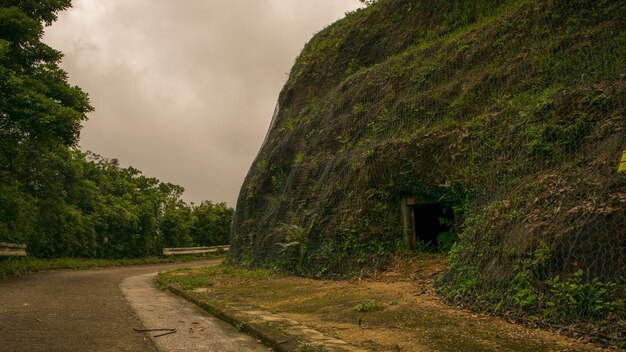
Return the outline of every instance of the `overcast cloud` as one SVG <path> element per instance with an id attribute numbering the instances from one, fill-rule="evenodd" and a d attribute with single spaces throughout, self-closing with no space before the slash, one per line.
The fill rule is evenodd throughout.
<path id="1" fill-rule="evenodd" d="M 312 35 L 361 4 L 355 0 L 74 0 L 72 9 L 60 14 L 59 20 L 46 30 L 45 42 L 66 54 L 62 66 L 68 73 L 72 84 L 78 85 L 89 94 L 96 111 L 91 113 L 81 132 L 80 147 L 110 158 L 118 158 L 123 166 L 132 165 L 148 175 L 186 187 L 184 199 L 198 203 L 203 200 L 224 201 L 234 207 L 243 179 L 265 136 L 279 93 L 295 58 Z"/>

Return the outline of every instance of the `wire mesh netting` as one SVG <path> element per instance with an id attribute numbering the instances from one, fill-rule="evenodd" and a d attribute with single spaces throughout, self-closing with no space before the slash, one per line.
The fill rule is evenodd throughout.
<path id="1" fill-rule="evenodd" d="M 438 2 L 383 0 L 353 13 L 317 34 L 298 57 L 281 95 L 265 141 L 241 189 L 231 239 L 230 262 L 268 266 L 308 276 L 329 277 L 362 274 L 383 269 L 391 254 L 414 250 L 450 250 L 447 269 L 437 284 L 440 295 L 455 302 L 552 323 L 605 319 L 606 325 L 598 334 L 616 340 L 624 340 L 624 276 L 626 249 L 626 173 L 617 171 L 626 145 L 626 21 L 626 4 L 620 1 L 446 1 Z M 423 237 L 425 228 L 439 233 Z"/>

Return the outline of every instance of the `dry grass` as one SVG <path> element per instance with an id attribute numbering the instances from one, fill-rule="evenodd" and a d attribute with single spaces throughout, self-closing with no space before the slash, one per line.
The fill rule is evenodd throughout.
<path id="1" fill-rule="evenodd" d="M 298 321 L 330 336 L 342 339 L 355 346 L 374 351 L 497 351 L 505 350 L 524 351 L 594 351 L 600 349 L 590 345 L 546 331 L 513 324 L 501 319 L 486 315 L 467 312 L 444 304 L 435 296 L 432 283 L 435 274 L 445 266 L 442 256 L 432 256 L 419 261 L 409 260 L 396 260 L 393 264 L 393 270 L 367 280 L 337 281 L 319 280 L 297 277 L 275 275 L 261 270 L 249 271 L 220 267 L 186 269 L 187 275 L 182 276 L 177 272 L 161 274 L 161 278 L 185 289 L 198 298 L 225 306 L 234 305 L 247 305 Z M 354 309 L 365 302 L 377 302 L 377 309 Z"/>

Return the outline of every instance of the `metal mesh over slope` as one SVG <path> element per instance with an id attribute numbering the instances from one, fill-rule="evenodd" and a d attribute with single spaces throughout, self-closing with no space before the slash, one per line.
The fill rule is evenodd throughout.
<path id="1" fill-rule="evenodd" d="M 448 268 L 438 284 L 440 293 L 452 300 L 506 311 L 510 309 L 559 321 L 589 317 L 624 317 L 623 292 L 626 246 L 626 173 L 617 171 L 626 143 L 626 21 L 626 4 L 616 1 L 440 1 L 381 1 L 355 12 L 316 35 L 299 56 L 283 89 L 269 134 L 246 178 L 239 197 L 231 239 L 231 262 L 274 267 L 308 276 L 325 277 L 360 274 L 383 269 L 390 254 L 407 249 L 407 237 L 419 230 L 419 223 L 409 230 L 401 215 L 408 198 L 415 204 L 440 204 L 447 213 L 457 240 L 450 253 Z"/>

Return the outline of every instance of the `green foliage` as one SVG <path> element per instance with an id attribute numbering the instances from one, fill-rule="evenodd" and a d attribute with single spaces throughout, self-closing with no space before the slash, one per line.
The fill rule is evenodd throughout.
<path id="1" fill-rule="evenodd" d="M 551 257 L 550 248 L 543 242 L 538 247 L 529 257 L 524 259 L 514 270 L 514 275 L 504 291 L 492 291 L 483 298 L 483 302 L 490 304 L 492 309 L 520 310 L 532 317 L 557 322 L 569 322 L 582 319 L 595 318 L 604 318 L 610 313 L 617 313 L 624 310 L 624 303 L 620 296 L 620 291 L 626 281 L 621 277 L 614 281 L 603 281 L 599 278 L 585 279 L 583 270 L 579 270 L 565 278 L 558 275 L 542 281 L 540 277 L 547 267 Z M 459 264 L 458 259 L 458 250 L 455 245 L 450 254 L 448 265 L 448 270 L 455 275 L 447 278 L 454 281 L 445 283 L 439 277 L 438 290 L 441 294 L 450 299 L 474 294 L 481 279 L 477 270 L 471 270 L 470 266 Z"/>
<path id="2" fill-rule="evenodd" d="M 201 271 L 192 271 L 187 268 L 182 268 L 170 271 L 159 273 L 159 279 L 167 282 L 176 284 L 187 290 L 191 290 L 200 287 L 210 287 L 214 285 L 216 277 L 223 276 L 227 276 L 242 281 L 256 281 L 269 279 L 275 277 L 275 273 L 269 270 L 262 269 L 248 270 L 240 268 L 225 266 L 210 266 L 202 268 Z"/>
<path id="3" fill-rule="evenodd" d="M 177 202 L 171 202 L 165 207 L 160 226 L 161 233 L 164 239 L 164 242 L 167 247 L 177 247 L 175 246 L 186 247 L 191 246 L 192 242 L 192 239 L 189 233 L 192 220 L 192 216 L 191 209 L 185 205 L 181 200 Z"/>
<path id="4" fill-rule="evenodd" d="M 538 290 L 534 287 L 535 281 L 535 273 L 544 268 L 550 256 L 550 250 L 546 243 L 542 242 L 539 246 L 538 249 L 534 251 L 532 256 L 524 260 L 520 266 L 516 267 L 516 274 L 510 284 L 510 294 L 513 306 L 517 307 L 528 313 L 535 313 L 539 306 Z"/>
<path id="5" fill-rule="evenodd" d="M 516 268 L 517 273 L 510 284 L 510 296 L 513 306 L 521 309 L 530 314 L 536 314 L 540 312 L 543 318 L 555 321 L 569 321 L 584 318 L 602 318 L 613 312 L 618 312 L 624 305 L 623 301 L 619 296 L 619 291 L 625 280 L 621 277 L 614 281 L 605 282 L 596 277 L 590 280 L 585 280 L 584 272 L 581 268 L 564 279 L 558 274 L 542 283 L 537 277 L 539 272 L 544 270 L 550 258 L 550 250 L 546 244 L 542 243 L 532 256 L 523 261 L 522 265 Z"/>
<path id="6" fill-rule="evenodd" d="M 169 275 L 161 277 L 165 278 L 169 282 L 175 284 L 181 288 L 185 290 L 192 290 L 198 288 L 202 288 L 211 287 L 215 284 L 212 279 L 207 277 L 192 275 L 177 275 L 181 273 L 180 271 L 174 271 Z"/>
<path id="7" fill-rule="evenodd" d="M 77 87 L 68 85 L 66 73 L 58 66 L 62 54 L 39 41 L 43 34 L 43 25 L 39 22 L 44 21 L 48 24 L 56 18 L 56 13 L 68 7 L 70 1 L 57 1 L 46 3 L 31 1 L 3 1 L 0 5 L 0 39 L 3 43 L 0 58 L 0 79 L 1 85 L 0 114 L 0 146 L 3 150 L 1 160 L 15 155 L 24 144 L 36 149 L 45 148 L 58 144 L 71 145 L 76 143 L 81 122 L 86 120 L 86 114 L 93 109 L 90 105 L 86 94 Z"/>
<path id="8" fill-rule="evenodd" d="M 74 233 L 59 240 L 58 246 L 71 245 L 76 249 L 68 251 L 84 253 L 92 250 L 86 243 L 92 235 L 88 228 L 90 220 L 81 217 L 75 208 L 64 204 L 62 199 L 70 195 L 60 191 L 65 183 L 69 183 L 74 172 L 71 168 L 71 160 L 62 160 L 72 154 L 67 147 L 76 144 L 81 122 L 87 119 L 86 114 L 92 110 L 86 94 L 77 87 L 68 85 L 66 73 L 57 66 L 62 54 L 39 41 L 43 34 L 44 23 L 49 24 L 56 19 L 57 13 L 69 6 L 69 1 L 62 0 L 45 2 L 33 1 L 8 1 L 0 1 L 0 199 L 0 241 L 25 242 L 37 233 L 43 237 L 61 229 L 70 229 Z M 56 211 L 56 214 L 42 214 L 43 209 Z M 48 223 L 53 217 L 55 224 Z"/>
<path id="9" fill-rule="evenodd" d="M 377 0 L 359 0 L 359 1 L 367 6 L 371 5 L 375 3 L 376 3 Z"/>
<path id="10" fill-rule="evenodd" d="M 517 273 L 511 283 L 511 289 L 512 293 L 511 297 L 513 305 L 527 312 L 532 313 L 536 311 L 538 304 L 538 299 L 532 281 L 533 276 L 530 270 L 526 269 Z"/>
<path id="11" fill-rule="evenodd" d="M 283 170 L 279 170 L 272 176 L 271 177 L 271 184 L 273 189 L 277 191 L 283 189 L 285 184 L 287 180 L 287 175 Z"/>
<path id="12" fill-rule="evenodd" d="M 460 246 L 456 243 L 452 245 L 449 253 L 446 271 L 453 274 L 448 277 L 449 282 L 443 283 L 444 277 L 440 276 L 437 280 L 438 286 L 438 292 L 448 299 L 454 299 L 459 296 L 469 295 L 475 292 L 479 285 L 481 280 L 479 275 L 479 271 L 477 265 L 469 265 L 462 263 L 459 259 L 459 254 Z"/>
<path id="13" fill-rule="evenodd" d="M 236 278 L 253 281 L 263 280 L 271 278 L 277 276 L 273 271 L 259 268 L 250 270 L 233 267 L 224 266 L 220 266 L 215 269 L 214 273 L 217 274 L 225 275 Z"/>
<path id="14" fill-rule="evenodd" d="M 293 163 L 294 165 L 298 165 L 299 164 L 303 161 L 304 157 L 305 156 L 303 152 L 299 152 L 295 157 Z"/>
<path id="15" fill-rule="evenodd" d="M 620 291 L 623 287 L 626 281 L 622 276 L 616 282 L 604 282 L 597 278 L 590 280 L 583 280 L 584 271 L 580 269 L 565 279 L 561 279 L 558 275 L 545 281 L 549 294 L 546 300 L 543 312 L 544 316 L 553 320 L 569 320 L 590 317 L 601 318 L 612 312 L 618 312 L 624 308 L 624 300 L 620 298 Z"/>
<path id="16" fill-rule="evenodd" d="M 45 158 L 36 160 L 36 171 L 27 182 L 14 187 L 14 194 L 8 193 L 3 194 L 13 202 L 2 203 L 13 207 L 0 207 L 6 214 L 0 230 L 0 239 L 11 242 L 24 242 L 28 244 L 30 253 L 35 256 L 49 258 L 61 256 L 114 258 L 159 255 L 163 247 L 172 247 L 227 244 L 233 210 L 222 203 L 216 204 L 205 202 L 198 206 L 188 205 L 180 199 L 183 191 L 182 187 L 144 176 L 137 169 L 120 167 L 118 161 L 106 159 L 97 155 L 60 147 L 53 153 L 46 154 Z M 25 209 L 32 210 L 26 214 Z M 5 227 L 7 235 L 3 235 Z"/>
<path id="17" fill-rule="evenodd" d="M 209 202 L 196 207 L 185 204 L 181 199 L 183 188 L 154 178 L 143 176 L 140 171 L 132 167 L 122 168 L 116 159 L 110 160 L 88 152 L 84 153 L 75 148 L 82 122 L 87 119 L 87 113 L 93 110 L 85 92 L 67 82 L 67 75 L 59 66 L 62 54 L 41 42 L 44 26 L 56 20 L 58 12 L 70 6 L 70 0 L 0 0 L 0 241 L 26 243 L 30 254 L 42 258 L 67 257 L 109 258 L 136 257 L 160 254 L 163 246 L 227 244 L 233 210 L 222 204 L 214 205 Z"/>
<path id="18" fill-rule="evenodd" d="M 444 217 L 440 217 L 438 220 L 441 225 L 445 225 L 449 230 L 442 232 L 438 234 L 436 239 L 437 243 L 437 248 L 439 252 L 449 252 L 456 241 L 456 230 L 454 229 L 454 225 L 452 221 L 448 218 Z"/>
<path id="19" fill-rule="evenodd" d="M 174 256 L 170 257 L 150 257 L 118 259 L 98 259 L 66 258 L 40 259 L 31 257 L 13 258 L 0 258 L 0 279 L 17 276 L 24 274 L 51 270 L 68 269 L 77 269 L 79 270 L 97 267 L 104 267 L 123 266 L 147 264 L 153 264 L 194 261 L 199 258 L 195 256 Z"/>
<path id="20" fill-rule="evenodd" d="M 439 234 L 440 251 L 450 249 L 449 267 L 438 282 L 438 291 L 449 300 L 469 306 L 520 315 L 539 316 L 549 302 L 556 304 L 566 299 L 551 299 L 546 278 L 561 276 L 585 267 L 581 285 L 597 278 L 607 285 L 623 272 L 623 253 L 618 250 L 625 219 L 620 209 L 625 179 L 614 173 L 615 161 L 625 144 L 623 131 L 625 47 L 624 4 L 610 0 L 573 2 L 528 0 L 492 1 L 389 1 L 362 8 L 318 33 L 303 49 L 279 98 L 278 126 L 259 153 L 259 158 L 275 169 L 252 168 L 243 188 L 251 191 L 241 198 L 234 220 L 232 262 L 275 267 L 278 246 L 292 243 L 274 232 L 280 223 L 296 224 L 305 229 L 306 247 L 304 259 L 300 261 L 299 243 L 291 245 L 285 270 L 320 277 L 364 275 L 387 268 L 389 255 L 403 248 L 399 203 L 405 196 L 436 200 L 450 204 L 455 215 L 454 230 Z M 555 290 L 571 291 L 571 287 L 552 286 Z"/>
<path id="21" fill-rule="evenodd" d="M 288 270 L 295 270 L 296 273 L 302 274 L 304 261 L 307 249 L 308 241 L 305 230 L 299 226 L 286 224 L 282 224 L 277 230 L 285 240 L 276 244 L 280 247 L 280 252 L 286 265 L 289 267 Z"/>
<path id="22" fill-rule="evenodd" d="M 361 312 L 371 312 L 380 311 L 385 309 L 385 304 L 382 302 L 375 300 L 367 300 L 363 302 L 356 305 L 352 308 L 354 311 Z"/>
<path id="23" fill-rule="evenodd" d="M 9 8 L 14 6 L 19 8 L 24 14 L 38 22 L 42 22 L 49 26 L 52 22 L 56 21 L 58 12 L 67 9 L 71 6 L 71 0 L 49 0 L 45 1 L 33 0 L 0 0 L 0 7 L 4 7 Z"/>
<path id="24" fill-rule="evenodd" d="M 322 345 L 312 343 L 308 341 L 299 341 L 294 351 L 295 352 L 324 352 L 328 350 Z"/>
<path id="25" fill-rule="evenodd" d="M 229 238 L 230 230 L 234 209 L 229 207 L 224 203 L 213 203 L 209 201 L 204 201 L 198 206 L 192 205 L 192 220 L 189 228 L 191 237 L 195 245 L 204 246 L 225 245 L 229 243 Z"/>

